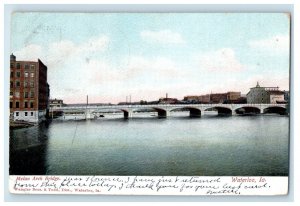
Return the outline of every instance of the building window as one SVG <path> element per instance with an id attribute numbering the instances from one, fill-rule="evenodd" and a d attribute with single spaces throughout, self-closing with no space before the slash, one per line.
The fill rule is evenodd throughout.
<path id="1" fill-rule="evenodd" d="M 19 108 L 19 102 L 16 102 L 16 108 Z"/>
<path id="2" fill-rule="evenodd" d="M 28 82 L 24 82 L 24 87 L 27 88 L 28 86 Z"/>
<path id="3" fill-rule="evenodd" d="M 12 62 L 10 65 L 10 68 L 14 68 L 14 64 Z"/>
<path id="4" fill-rule="evenodd" d="M 28 98 L 28 92 L 25 92 L 24 94 L 24 98 Z"/>
<path id="5" fill-rule="evenodd" d="M 21 67 L 20 63 L 17 63 L 17 69 L 20 69 Z"/>
<path id="6" fill-rule="evenodd" d="M 33 78 L 34 77 L 34 73 L 32 72 L 30 76 Z"/>
<path id="7" fill-rule="evenodd" d="M 13 92 L 12 90 L 10 93 L 10 97 L 12 98 L 14 93 Z"/>
<path id="8" fill-rule="evenodd" d="M 15 92 L 15 97 L 18 98 L 20 97 L 20 92 L 18 91 Z"/>
<path id="9" fill-rule="evenodd" d="M 10 108 L 13 108 L 13 102 L 10 101 Z"/>
<path id="10" fill-rule="evenodd" d="M 35 69 L 35 65 L 30 65 L 30 69 L 33 70 Z"/>
<path id="11" fill-rule="evenodd" d="M 28 102 L 24 102 L 24 108 L 28 108 Z"/>
<path id="12" fill-rule="evenodd" d="M 14 82 L 10 81 L 10 88 L 13 88 L 13 83 Z"/>
<path id="13" fill-rule="evenodd" d="M 25 112 L 25 116 L 28 116 L 28 112 Z"/>
<path id="14" fill-rule="evenodd" d="M 33 112 L 31 112 L 31 116 L 33 116 Z"/>
<path id="15" fill-rule="evenodd" d="M 29 75 L 29 73 L 27 72 L 25 72 L 25 77 L 28 77 Z"/>
<path id="16" fill-rule="evenodd" d="M 16 112 L 16 116 L 19 116 L 19 112 Z"/>
<path id="17" fill-rule="evenodd" d="M 27 63 L 25 66 L 25 69 L 29 69 L 29 65 Z"/>
<path id="18" fill-rule="evenodd" d="M 11 71 L 10 76 L 12 79 L 14 77 L 14 73 L 15 72 Z"/>
<path id="19" fill-rule="evenodd" d="M 18 73 L 17 71 L 16 76 L 16 77 L 20 77 L 21 76 L 19 71 Z"/>
<path id="20" fill-rule="evenodd" d="M 30 82 L 30 87 L 33 88 L 34 86 L 34 82 Z"/>
<path id="21" fill-rule="evenodd" d="M 16 83 L 16 87 L 20 87 L 20 82 L 18 80 Z"/>
<path id="22" fill-rule="evenodd" d="M 34 102 L 30 102 L 30 108 L 33 108 L 34 106 Z"/>
<path id="23" fill-rule="evenodd" d="M 30 98 L 34 98 L 34 92 L 32 90 L 30 93 Z"/>

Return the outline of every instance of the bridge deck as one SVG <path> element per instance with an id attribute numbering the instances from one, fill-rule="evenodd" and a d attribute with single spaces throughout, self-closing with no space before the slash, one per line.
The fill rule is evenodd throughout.
<path id="1" fill-rule="evenodd" d="M 229 108 L 250 107 L 258 107 L 256 108 L 265 107 L 279 107 L 286 108 L 286 104 L 152 104 L 154 105 L 151 104 L 147 105 L 96 105 L 76 106 L 71 106 L 57 107 L 51 108 L 51 110 L 56 111 L 60 111 L 72 109 L 129 109 L 150 108 L 166 108 L 164 109 L 171 108 L 189 108 L 187 107 L 196 108 L 207 108 L 220 107 Z"/>

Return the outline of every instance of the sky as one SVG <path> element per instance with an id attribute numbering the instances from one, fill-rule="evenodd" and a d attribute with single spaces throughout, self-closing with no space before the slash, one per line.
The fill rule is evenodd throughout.
<path id="1" fill-rule="evenodd" d="M 181 99 L 188 95 L 198 95 L 231 91 L 239 91 L 245 94 L 259 82 L 260 86 L 277 86 L 282 90 L 289 90 L 290 22 L 290 16 L 285 13 L 38 13 L 28 13 L 17 12 L 12 15 L 11 32 L 11 51 L 16 57 L 18 61 L 25 60 L 37 61 L 38 58 L 48 67 L 48 82 L 50 86 L 50 98 L 63 99 L 65 103 L 84 103 L 88 94 L 90 103 L 114 103 L 123 102 L 131 95 L 131 102 L 143 100 L 153 101 L 165 96 Z"/>

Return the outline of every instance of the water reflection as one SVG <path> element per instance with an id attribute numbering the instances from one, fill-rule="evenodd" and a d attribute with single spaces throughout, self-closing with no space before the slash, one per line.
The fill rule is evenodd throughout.
<path id="1" fill-rule="evenodd" d="M 37 126 L 27 128 L 12 130 L 10 130 L 10 136 L 9 159 L 10 166 L 9 169 L 9 173 L 12 175 L 42 175 L 47 173 L 46 159 L 48 136 L 49 122 L 44 122 Z"/>
<path id="2" fill-rule="evenodd" d="M 283 176 L 288 175 L 288 162 L 289 119 L 285 116 L 237 116 L 225 117 L 207 116 L 200 118 L 190 118 L 185 115 L 163 119 L 147 117 L 141 115 L 129 120 L 105 118 L 88 121 L 63 121 L 57 120 L 50 123 L 44 123 L 37 127 L 11 131 L 10 174 L 88 175 L 195 175 L 214 176 L 225 175 L 230 176 L 234 175 L 247 176 Z"/>

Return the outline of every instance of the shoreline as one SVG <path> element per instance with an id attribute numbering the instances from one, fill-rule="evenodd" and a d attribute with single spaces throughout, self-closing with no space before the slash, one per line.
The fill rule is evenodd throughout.
<path id="1" fill-rule="evenodd" d="M 24 121 L 10 121 L 9 126 L 10 129 L 18 129 L 31 127 L 35 125 L 35 123 L 28 122 Z"/>

